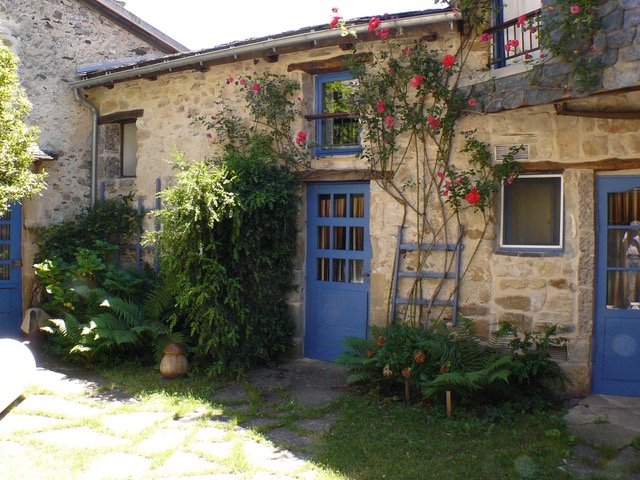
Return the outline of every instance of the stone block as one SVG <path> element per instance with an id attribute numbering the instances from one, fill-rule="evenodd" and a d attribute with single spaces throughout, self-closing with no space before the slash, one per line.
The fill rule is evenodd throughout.
<path id="1" fill-rule="evenodd" d="M 606 156 L 608 153 L 608 137 L 603 135 L 598 136 L 589 136 L 584 139 L 582 143 L 582 150 L 584 157 L 593 159 L 597 159 Z"/>
<path id="2" fill-rule="evenodd" d="M 562 290 L 568 290 L 576 291 L 577 287 L 575 285 L 565 278 L 557 278 L 555 279 L 551 279 L 547 281 L 548 285 L 554 288 Z"/>
<path id="3" fill-rule="evenodd" d="M 512 310 L 529 311 L 531 308 L 531 298 L 527 296 L 517 295 L 507 296 L 499 297 L 495 299 L 495 303 L 506 310 Z"/>
<path id="4" fill-rule="evenodd" d="M 546 309 L 550 311 L 557 312 L 573 312 L 575 308 L 575 303 L 576 297 L 574 294 L 563 293 L 555 295 L 549 297 L 546 303 Z"/>
<path id="5" fill-rule="evenodd" d="M 484 305 L 478 305 L 468 304 L 460 307 L 459 312 L 464 316 L 471 317 L 475 317 L 487 315 L 489 312 L 488 306 Z"/>
<path id="6" fill-rule="evenodd" d="M 517 278 L 515 279 L 504 279 L 500 280 L 498 287 L 499 290 L 517 289 L 516 290 L 527 288 L 529 284 L 528 280 L 521 278 Z"/>
<path id="7" fill-rule="evenodd" d="M 624 18 L 624 14 L 622 10 L 618 8 L 615 8 L 608 14 L 601 17 L 602 30 L 606 32 L 613 32 L 619 30 L 623 25 Z"/>
<path id="8" fill-rule="evenodd" d="M 630 45 L 621 49 L 619 53 L 620 59 L 625 62 L 636 62 L 640 60 L 640 42 L 636 41 Z"/>
<path id="9" fill-rule="evenodd" d="M 521 329 L 530 330 L 532 327 L 532 320 L 529 316 L 519 313 L 507 312 L 502 314 L 498 317 L 499 322 L 507 322 Z"/>
<path id="10" fill-rule="evenodd" d="M 634 8 L 633 9 L 629 9 L 624 12 L 624 28 L 629 29 L 638 25 L 640 25 L 640 8 Z M 637 6 L 637 2 L 634 4 Z"/>

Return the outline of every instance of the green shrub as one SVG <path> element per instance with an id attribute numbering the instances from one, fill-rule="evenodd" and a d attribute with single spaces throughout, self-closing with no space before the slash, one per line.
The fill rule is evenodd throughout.
<path id="1" fill-rule="evenodd" d="M 296 223 L 298 208 L 297 182 L 287 169 L 278 165 L 276 156 L 267 137 L 254 136 L 244 152 L 227 149 L 222 167 L 207 161 L 189 164 L 177 155 L 173 164 L 178 170 L 175 186 L 162 193 L 164 209 L 158 213 L 163 227 L 157 238 L 161 264 L 161 274 L 176 297 L 180 312 L 173 323 L 187 330 L 194 340 L 195 363 L 204 367 L 212 375 L 239 373 L 257 364 L 272 362 L 290 346 L 293 327 L 287 311 L 286 296 L 292 288 L 292 261 L 296 243 Z"/>
<path id="2" fill-rule="evenodd" d="M 125 244 L 133 240 L 135 234 L 141 223 L 141 217 L 131 205 L 133 194 L 99 202 L 92 208 L 88 208 L 73 218 L 52 226 L 39 227 L 31 229 L 35 236 L 35 241 L 39 248 L 35 258 L 36 263 L 57 258 L 67 262 L 74 261 L 78 249 L 93 249 L 97 240 L 115 245 Z"/>
<path id="3" fill-rule="evenodd" d="M 442 399 L 446 391 L 453 392 L 457 403 L 473 405 L 492 405 L 510 403 L 518 404 L 521 409 L 535 409 L 547 406 L 553 399 L 553 393 L 567 378 L 558 365 L 549 358 L 549 346 L 563 344 L 567 340 L 556 336 L 556 327 L 548 327 L 542 332 L 527 331 L 523 333 L 510 324 L 502 324 L 497 336 L 512 335 L 509 352 L 502 352 L 495 344 L 482 342 L 474 335 L 472 322 L 462 318 L 457 327 L 448 327 L 441 323 L 425 328 L 415 328 L 406 324 L 392 324 L 384 328 L 374 327 L 370 339 L 347 338 L 346 342 L 347 350 L 337 361 L 351 368 L 350 382 L 361 382 L 383 385 L 388 393 L 395 394 L 403 390 L 405 399 L 417 394 L 437 401 Z"/>

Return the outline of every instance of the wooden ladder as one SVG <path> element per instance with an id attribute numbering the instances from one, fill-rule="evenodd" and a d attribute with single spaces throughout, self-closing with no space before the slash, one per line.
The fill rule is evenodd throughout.
<path id="1" fill-rule="evenodd" d="M 459 226 L 456 242 L 452 244 L 428 244 L 406 243 L 402 242 L 402 226 L 399 226 L 392 287 L 392 302 L 390 312 L 390 322 L 395 324 L 396 316 L 396 306 L 401 305 L 428 305 L 452 308 L 452 319 L 454 326 L 457 322 L 460 272 L 461 266 L 461 251 L 465 248 L 462 244 L 462 227 Z M 449 300 L 442 300 L 438 298 L 427 298 L 411 299 L 398 297 L 399 281 L 403 278 L 438 279 L 449 279 L 454 281 L 454 289 L 453 294 Z M 407 271 L 400 268 L 402 252 L 418 251 L 419 250 L 437 252 L 453 252 L 453 271 Z"/>

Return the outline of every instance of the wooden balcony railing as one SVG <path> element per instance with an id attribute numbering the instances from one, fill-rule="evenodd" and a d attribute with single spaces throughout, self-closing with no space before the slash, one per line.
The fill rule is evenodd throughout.
<path id="1" fill-rule="evenodd" d="M 492 36 L 493 43 L 492 54 L 489 65 L 492 69 L 501 68 L 511 64 L 518 58 L 533 59 L 535 52 L 539 52 L 540 48 L 538 37 L 538 33 L 540 26 L 539 22 L 541 10 L 537 9 L 524 15 L 525 22 L 522 25 L 522 17 L 514 18 L 488 29 L 484 32 L 485 36 Z"/>

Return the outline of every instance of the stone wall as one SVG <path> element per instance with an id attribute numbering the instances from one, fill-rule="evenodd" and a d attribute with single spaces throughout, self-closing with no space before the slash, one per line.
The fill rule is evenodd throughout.
<path id="1" fill-rule="evenodd" d="M 91 113 L 75 99 L 69 83 L 75 79 L 75 72 L 80 65 L 101 63 L 109 59 L 161 54 L 130 33 L 106 19 L 76 0 L 9 0 L 0 4 L 0 37 L 20 59 L 19 74 L 21 82 L 33 107 L 28 121 L 40 128 L 39 144 L 42 149 L 56 157 L 55 161 L 43 162 L 35 167 L 45 169 L 48 173 L 46 180 L 48 186 L 40 195 L 24 202 L 23 216 L 25 227 L 34 227 L 56 223 L 77 213 L 90 204 Z M 33 281 L 32 260 L 36 249 L 29 234 L 26 230 L 23 251 L 23 287 L 25 306 L 30 296 Z"/>

